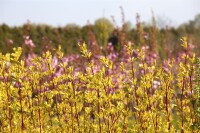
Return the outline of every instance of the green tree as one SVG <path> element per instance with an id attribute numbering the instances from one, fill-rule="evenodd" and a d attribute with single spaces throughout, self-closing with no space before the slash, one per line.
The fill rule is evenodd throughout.
<path id="1" fill-rule="evenodd" d="M 107 43 L 109 36 L 112 32 L 114 28 L 113 23 L 112 25 L 111 21 L 105 18 L 101 18 L 96 20 L 94 25 L 96 38 L 97 38 L 97 43 L 102 46 L 105 47 Z"/>

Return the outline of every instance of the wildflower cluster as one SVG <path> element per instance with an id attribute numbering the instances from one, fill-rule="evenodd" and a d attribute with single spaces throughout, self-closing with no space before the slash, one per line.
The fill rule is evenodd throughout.
<path id="1" fill-rule="evenodd" d="M 81 55 L 64 56 L 60 46 L 55 54 L 48 51 L 41 56 L 34 55 L 33 53 L 25 59 L 21 59 L 22 48 L 15 48 L 13 53 L 0 54 L 0 132 L 73 132 L 97 132 L 101 133 L 108 132 L 158 132 L 162 133 L 167 132 L 199 132 L 199 68 L 199 61 L 194 54 L 190 54 L 188 44 L 186 38 L 182 38 L 182 42 L 184 51 L 179 59 L 168 59 L 161 63 L 157 61 L 158 56 L 154 53 L 150 54 L 145 46 L 141 49 L 136 49 L 132 43 L 127 44 L 122 46 L 122 51 L 118 52 L 114 51 L 111 44 L 108 47 L 108 51 L 104 54 L 95 55 L 87 49 L 87 44 L 79 44 Z M 31 48 L 35 46 L 27 37 L 25 44 Z"/>

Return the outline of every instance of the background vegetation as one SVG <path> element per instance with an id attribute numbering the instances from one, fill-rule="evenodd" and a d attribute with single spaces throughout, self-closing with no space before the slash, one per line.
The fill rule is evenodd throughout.
<path id="1" fill-rule="evenodd" d="M 122 11 L 122 16 L 123 26 L 117 26 L 113 17 L 113 23 L 105 18 L 98 19 L 93 26 L 89 24 L 82 27 L 72 24 L 62 27 L 53 27 L 45 25 L 36 25 L 28 23 L 21 27 L 9 27 L 4 24 L 0 26 L 0 105 L 0 132 L 65 132 L 74 133 L 78 132 L 109 133 L 115 132 L 132 133 L 172 133 L 176 132 L 187 133 L 199 133 L 200 129 L 200 63 L 199 52 L 200 40 L 199 36 L 200 30 L 200 15 L 196 16 L 194 20 L 175 28 L 171 27 L 162 28 L 158 28 L 154 16 L 152 16 L 152 22 L 149 26 L 141 22 L 139 14 L 136 15 L 136 24 L 135 28 L 131 28 L 130 24 L 124 20 L 124 16 Z"/>
<path id="2" fill-rule="evenodd" d="M 130 22 L 126 22 L 123 19 L 123 25 L 119 26 L 115 24 L 115 20 L 113 18 L 113 22 L 105 18 L 101 18 L 95 21 L 93 25 L 89 24 L 82 27 L 75 24 L 69 24 L 64 27 L 54 27 L 47 25 L 37 25 L 29 23 L 19 27 L 10 27 L 5 24 L 0 25 L 0 51 L 4 53 L 10 52 L 13 47 L 19 46 L 23 46 L 24 42 L 24 36 L 30 36 L 36 46 L 34 52 L 41 55 L 42 50 L 46 48 L 57 48 L 59 44 L 61 45 L 65 54 L 78 53 L 77 44 L 79 42 L 85 42 L 89 45 L 95 43 L 104 48 L 107 44 L 109 39 L 113 36 L 113 31 L 117 32 L 118 43 L 122 45 L 124 41 L 130 41 L 137 45 L 148 45 L 154 47 L 159 54 L 162 58 L 166 58 L 166 56 L 170 56 L 175 55 L 181 50 L 179 37 L 180 38 L 183 36 L 187 36 L 191 44 L 195 45 L 197 54 L 199 54 L 198 50 L 200 46 L 200 40 L 199 36 L 200 32 L 200 15 L 197 15 L 194 20 L 192 20 L 185 24 L 180 25 L 177 28 L 164 26 L 164 28 L 158 28 L 156 20 L 153 15 L 151 24 L 146 24 L 141 21 L 139 15 L 136 16 L 137 25 L 133 26 L 132 28 Z M 165 50 L 167 53 L 162 52 Z M 152 46 L 151 45 L 156 45 Z"/>

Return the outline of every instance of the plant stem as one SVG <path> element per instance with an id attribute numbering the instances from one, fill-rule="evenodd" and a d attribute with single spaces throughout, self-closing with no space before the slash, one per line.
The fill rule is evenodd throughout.
<path id="1" fill-rule="evenodd" d="M 71 102 L 70 106 L 71 105 L 71 114 L 72 126 L 72 133 L 74 133 L 74 122 L 73 111 L 73 107 L 72 106 L 73 106 Z"/>
<path id="2" fill-rule="evenodd" d="M 100 112 L 100 104 L 99 100 L 98 101 L 98 109 L 99 121 L 98 119 L 99 127 L 99 133 L 103 132 L 101 131 L 102 129 L 101 130 L 101 125 Z M 97 93 L 97 95 L 98 99 L 100 98 L 100 93 L 98 88 Z"/>
<path id="3" fill-rule="evenodd" d="M 166 86 L 165 89 L 166 87 L 165 94 L 165 103 L 166 109 L 165 107 L 167 116 L 168 127 L 168 131 L 170 131 L 170 125 L 171 127 L 169 117 L 170 117 L 169 110 L 168 105 L 169 107 L 168 98 L 168 94 L 169 86 L 166 82 Z"/>
<path id="4" fill-rule="evenodd" d="M 18 90 L 19 89 L 18 93 L 19 93 L 20 106 L 21 114 L 21 129 L 22 133 L 23 133 L 24 129 L 25 129 L 24 124 L 24 117 L 23 110 L 22 99 L 21 88 L 19 86 Z"/>

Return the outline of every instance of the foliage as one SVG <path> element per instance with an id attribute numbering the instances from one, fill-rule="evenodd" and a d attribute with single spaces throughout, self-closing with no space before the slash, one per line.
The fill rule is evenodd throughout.
<path id="1" fill-rule="evenodd" d="M 194 20 L 191 21 L 176 28 L 168 26 L 164 27 L 161 29 L 157 28 L 157 24 L 156 19 L 152 16 L 152 25 L 148 25 L 142 22 L 138 13 L 136 16 L 136 26 L 131 28 L 129 23 L 124 20 L 124 13 L 122 12 L 123 19 L 123 23 L 121 27 L 116 25 L 115 23 L 110 23 L 109 19 L 103 18 L 97 19 L 93 25 L 86 25 L 82 27 L 78 26 L 75 24 L 69 24 L 63 27 L 54 27 L 46 25 L 37 25 L 30 23 L 28 23 L 22 26 L 14 27 L 10 27 L 5 24 L 0 25 L 0 52 L 4 53 L 11 52 L 12 48 L 17 47 L 23 47 L 25 55 L 29 53 L 29 49 L 23 46 L 24 44 L 24 36 L 29 36 L 36 45 L 32 52 L 42 55 L 42 52 L 48 50 L 53 53 L 53 49 L 56 49 L 60 44 L 62 47 L 62 49 L 65 54 L 73 54 L 78 52 L 77 42 L 85 42 L 89 45 L 95 43 L 104 48 L 106 48 L 109 39 L 113 36 L 112 32 L 117 31 L 118 33 L 118 39 L 120 44 L 126 44 L 129 40 L 136 45 L 140 46 L 147 45 L 153 50 L 157 51 L 162 58 L 163 59 L 174 56 L 175 57 L 182 49 L 178 44 L 180 43 L 178 38 L 180 38 L 183 36 L 187 36 L 191 43 L 196 47 L 195 52 L 199 54 L 200 39 L 199 38 L 200 31 L 199 24 L 199 15 L 196 16 Z"/>
<path id="2" fill-rule="evenodd" d="M 110 35 L 114 28 L 113 24 L 107 19 L 106 18 L 103 18 L 96 20 L 94 25 L 95 27 L 95 31 L 98 43 L 99 44 L 100 44 L 105 47 L 107 44 L 108 39 Z"/>
<path id="3" fill-rule="evenodd" d="M 200 60 L 198 57 L 195 62 L 196 67 L 195 72 L 196 73 L 195 82 L 196 82 L 194 92 L 195 92 L 195 96 L 193 100 L 194 103 L 196 104 L 195 109 L 195 115 L 197 119 L 196 123 L 194 123 L 194 125 L 195 127 L 200 129 L 200 87 L 199 83 L 200 75 Z"/>
<path id="4" fill-rule="evenodd" d="M 53 53 L 47 50 L 41 56 L 28 53 L 28 57 L 23 57 L 23 49 L 19 47 L 14 49 L 13 53 L 0 54 L 0 128 L 0 132 L 73 132 L 98 132 L 102 133 L 107 132 L 157 132 L 161 133 L 174 132 L 199 132 L 199 128 L 197 124 L 199 123 L 199 89 L 194 89 L 199 87 L 199 62 L 196 58 L 195 54 L 192 54 L 186 37 L 182 41 L 183 52 L 178 57 L 165 60 L 162 62 L 158 62 L 158 56 L 155 52 L 150 54 L 148 47 L 144 46 L 139 49 L 130 42 L 123 46 L 122 51 L 119 53 L 113 50 L 112 45 L 107 48 L 107 52 L 104 54 L 95 55 L 88 49 L 86 43 L 80 43 L 79 46 L 81 54 L 64 56 L 64 54 L 61 50 L 61 46 Z M 29 47 L 30 51 L 33 47 Z"/>

